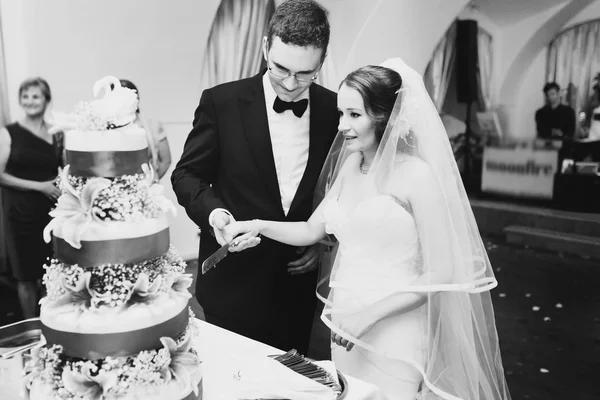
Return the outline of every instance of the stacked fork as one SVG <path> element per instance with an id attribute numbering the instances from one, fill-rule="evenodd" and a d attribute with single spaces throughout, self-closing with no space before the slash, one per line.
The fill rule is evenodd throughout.
<path id="1" fill-rule="evenodd" d="M 333 390 L 337 398 L 342 392 L 342 387 L 334 377 L 328 371 L 314 363 L 300 354 L 294 349 L 293 349 L 282 355 L 270 356 L 274 359 L 295 372 L 326 386 Z"/>

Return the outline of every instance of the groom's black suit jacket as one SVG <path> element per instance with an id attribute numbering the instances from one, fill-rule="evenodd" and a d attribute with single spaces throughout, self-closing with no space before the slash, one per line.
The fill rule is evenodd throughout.
<path id="1" fill-rule="evenodd" d="M 335 93 L 315 84 L 309 87 L 310 109 L 310 135 L 309 156 L 305 171 L 287 216 L 282 207 L 267 118 L 265 99 L 262 81 L 264 72 L 253 77 L 220 85 L 204 91 L 196 111 L 192 129 L 185 144 L 183 154 L 172 175 L 172 183 L 179 202 L 186 210 L 189 216 L 201 229 L 199 259 L 200 263 L 220 247 L 211 233 L 208 221 L 209 214 L 216 208 L 226 208 L 238 220 L 260 219 L 282 221 L 306 221 L 313 211 L 313 192 L 324 161 L 337 131 L 338 117 Z M 232 253 L 205 275 L 199 273 L 196 286 L 196 296 L 203 308 L 208 321 L 239 333 L 284 349 L 294 347 L 306 352 L 316 302 L 315 298 L 316 272 L 293 276 L 287 272 L 287 263 L 298 258 L 295 248 L 264 238 L 258 246 L 239 253 Z"/>

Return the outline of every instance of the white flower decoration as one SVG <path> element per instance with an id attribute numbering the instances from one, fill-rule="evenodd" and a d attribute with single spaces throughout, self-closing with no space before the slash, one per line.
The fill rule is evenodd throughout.
<path id="1" fill-rule="evenodd" d="M 171 360 L 168 368 L 173 379 L 181 384 L 185 389 L 192 389 L 193 377 L 196 375 L 199 368 L 200 362 L 197 356 L 189 351 L 191 344 L 189 340 L 178 349 L 176 342 L 170 337 L 162 337 L 160 340 L 165 348 L 168 349 L 171 356 Z M 195 394 L 198 394 L 198 387 L 193 388 Z"/>
<path id="2" fill-rule="evenodd" d="M 97 375 L 92 375 L 91 367 L 87 362 L 82 368 L 80 373 L 68 369 L 64 369 L 62 375 L 62 379 L 65 389 L 77 396 L 88 399 L 95 400 L 99 400 L 103 399 L 106 392 L 116 385 L 118 381 L 118 375 L 114 372 L 100 370 Z"/>
<path id="3" fill-rule="evenodd" d="M 55 229 L 61 227 L 62 238 L 73 247 L 79 249 L 81 248 L 81 236 L 95 218 L 92 212 L 92 206 L 95 199 L 102 190 L 109 187 L 111 183 L 110 180 L 103 178 L 93 178 L 88 180 L 80 195 L 72 188 L 65 177 L 68 176 L 68 166 L 63 170 L 63 179 L 61 179 L 61 185 L 65 192 L 59 197 L 56 208 L 49 213 L 53 218 L 43 231 L 44 240 L 49 243 L 51 239 L 50 233 Z"/>
<path id="4" fill-rule="evenodd" d="M 150 166 L 145 163 L 141 166 L 143 171 L 146 176 L 145 182 L 148 186 L 148 193 L 153 203 L 157 205 L 161 210 L 166 213 L 171 212 L 173 216 L 176 216 L 177 210 L 173 204 L 164 194 L 164 187 L 157 183 L 153 183 L 154 177 L 154 169 Z"/>

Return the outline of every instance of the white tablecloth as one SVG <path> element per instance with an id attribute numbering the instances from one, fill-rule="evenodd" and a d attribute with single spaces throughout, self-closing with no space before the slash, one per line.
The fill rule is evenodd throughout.
<path id="1" fill-rule="evenodd" d="M 241 357 L 262 357 L 273 354 L 281 354 L 283 351 L 223 329 L 200 320 L 197 320 L 199 327 L 195 345 L 198 350 L 203 362 L 203 400 L 231 400 L 235 398 L 227 389 L 232 386 L 227 384 L 228 380 L 233 379 L 235 362 L 230 362 Z M 344 375 L 348 382 L 348 393 L 344 400 L 385 400 L 377 387 L 347 375 Z"/>
<path id="2" fill-rule="evenodd" d="M 227 384 L 232 379 L 235 367 L 234 360 L 243 357 L 263 357 L 267 355 L 284 353 L 283 351 L 223 329 L 198 319 L 198 334 L 195 340 L 195 345 L 202 360 L 203 380 L 203 400 L 234 400 L 235 398 L 228 389 L 232 386 Z M 7 360 L 0 359 L 0 400 L 19 400 L 18 392 L 20 385 L 22 360 L 20 356 Z M 377 387 L 344 374 L 348 382 L 348 393 L 344 400 L 384 400 Z"/>
<path id="3" fill-rule="evenodd" d="M 22 400 L 19 393 L 21 387 L 22 371 L 22 359 L 20 355 L 7 360 L 0 358 L 0 399 L 5 400 Z"/>

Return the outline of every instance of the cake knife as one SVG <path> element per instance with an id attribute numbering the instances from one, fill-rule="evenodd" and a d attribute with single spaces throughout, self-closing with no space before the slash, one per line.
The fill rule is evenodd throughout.
<path id="1" fill-rule="evenodd" d="M 211 269 L 216 266 L 216 264 L 226 257 L 228 255 L 230 247 L 238 244 L 237 238 L 244 234 L 240 234 L 234 238 L 230 243 L 224 245 L 215 252 L 208 257 L 202 264 L 201 269 L 203 274 L 204 274 Z"/>
<path id="2" fill-rule="evenodd" d="M 211 269 L 216 266 L 216 264 L 226 257 L 229 252 L 229 248 L 233 245 L 230 243 L 224 245 L 219 249 L 208 257 L 202 264 L 201 268 L 202 274 L 204 274 Z"/>

